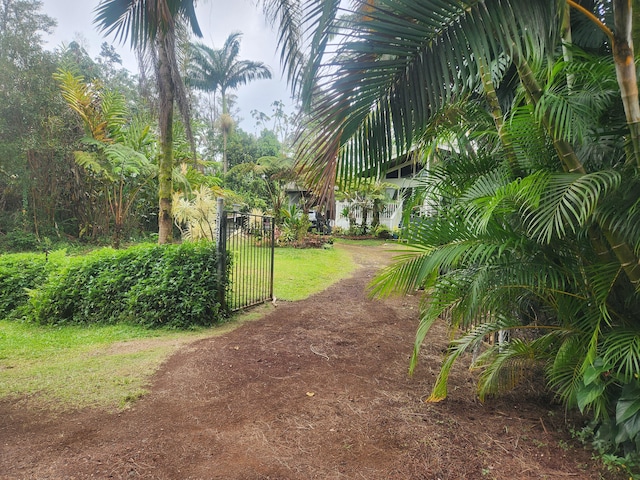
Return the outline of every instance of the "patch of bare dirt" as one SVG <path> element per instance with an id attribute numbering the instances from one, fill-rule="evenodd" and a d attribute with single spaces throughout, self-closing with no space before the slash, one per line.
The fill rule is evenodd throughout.
<path id="1" fill-rule="evenodd" d="M 545 397 L 532 397 L 526 389 L 483 404 L 476 399 L 474 374 L 460 364 L 452 374 L 449 399 L 434 405 L 423 401 L 435 379 L 447 338 L 446 325 L 437 325 L 424 348 L 420 367 L 411 379 L 406 374 L 416 326 L 419 300 L 418 296 L 380 300 L 367 299 L 364 289 L 377 270 L 391 259 L 390 247 L 339 246 L 350 250 L 361 266 L 356 275 L 305 301 L 281 304 L 263 319 L 249 323 L 223 336 L 200 340 L 178 350 L 155 375 L 150 393 L 127 411 L 110 413 L 91 409 L 60 415 L 26 409 L 20 402 L 0 403 L 0 479 L 85 479 L 89 478 L 202 479 L 372 479 L 589 479 L 610 478 L 567 433 L 563 410 Z"/>

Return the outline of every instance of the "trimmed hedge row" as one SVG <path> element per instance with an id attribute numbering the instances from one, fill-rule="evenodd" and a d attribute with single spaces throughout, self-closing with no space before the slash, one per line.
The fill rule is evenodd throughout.
<path id="1" fill-rule="evenodd" d="M 47 255 L 43 253 L 39 254 L 33 253 L 29 254 L 25 253 L 5 255 L 0 255 L 0 318 L 4 318 L 17 308 L 27 303 L 29 297 L 28 292 L 44 283 L 50 274 L 68 261 L 64 251 L 58 251 Z"/>
<path id="2" fill-rule="evenodd" d="M 45 282 L 33 292 L 27 303 L 21 310 L 23 318 L 43 324 L 111 324 L 122 322 L 139 324 L 150 328 L 163 327 L 180 329 L 210 325 L 219 320 L 223 313 L 218 302 L 217 257 L 214 244 L 202 242 L 177 245 L 140 245 L 124 250 L 102 249 L 81 257 L 69 258 L 65 265 L 50 274 Z"/>

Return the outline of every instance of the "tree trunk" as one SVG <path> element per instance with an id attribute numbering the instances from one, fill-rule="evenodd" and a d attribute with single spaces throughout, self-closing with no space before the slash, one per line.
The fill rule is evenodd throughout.
<path id="1" fill-rule="evenodd" d="M 227 130 L 224 126 L 222 131 L 223 135 L 223 173 L 226 175 L 228 171 L 227 148 L 227 140 L 228 134 Z"/>
<path id="2" fill-rule="evenodd" d="M 169 44 L 171 36 L 161 33 L 158 39 L 158 67 L 159 109 L 160 147 L 158 182 L 159 186 L 159 208 L 158 223 L 159 229 L 158 244 L 172 243 L 173 238 L 172 196 L 173 190 L 172 180 L 173 162 L 173 134 L 172 127 L 173 121 L 174 91 L 167 48 L 172 48 Z"/>
<path id="3" fill-rule="evenodd" d="M 369 210 L 367 206 L 363 204 L 361 207 L 362 213 L 362 222 L 361 226 L 362 230 L 362 233 L 365 234 L 367 233 L 368 225 L 367 226 L 368 220 L 368 212 Z"/>
<path id="4" fill-rule="evenodd" d="M 632 0 L 613 0 L 614 16 L 614 38 L 613 53 L 617 78 L 620 89 L 627 122 L 630 132 L 633 148 L 635 164 L 640 166 L 640 108 L 632 34 Z"/>
<path id="5" fill-rule="evenodd" d="M 222 89 L 221 93 L 222 109 L 221 122 L 221 126 L 223 137 L 223 172 L 226 176 L 228 169 L 227 149 L 228 135 L 231 128 L 231 119 L 227 111 L 228 108 L 227 105 L 226 91 Z"/>
<path id="6" fill-rule="evenodd" d="M 516 154 L 510 136 L 504 127 L 504 120 L 502 111 L 493 82 L 490 68 L 485 59 L 479 56 L 478 61 L 479 70 L 485 96 L 489 109 L 491 115 L 499 137 L 502 143 L 507 161 L 509 165 L 512 174 L 515 178 L 522 176 L 518 163 Z"/>
<path id="7" fill-rule="evenodd" d="M 373 202 L 372 213 L 372 221 L 371 225 L 373 231 L 374 230 L 380 225 L 380 217 L 383 206 L 382 201 L 378 200 L 374 200 Z"/>
<path id="8" fill-rule="evenodd" d="M 616 71 L 617 80 L 621 91 L 621 97 L 630 134 L 633 151 L 633 161 L 640 167 L 640 103 L 638 91 L 637 80 L 632 33 L 633 33 L 633 17 L 632 0 L 613 0 L 614 33 L 605 25 L 590 11 L 573 0 L 567 0 L 568 5 L 582 13 L 608 36 L 613 51 L 613 55 Z"/>

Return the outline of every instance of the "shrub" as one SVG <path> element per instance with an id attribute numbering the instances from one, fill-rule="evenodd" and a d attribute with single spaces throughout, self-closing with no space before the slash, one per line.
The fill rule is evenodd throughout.
<path id="1" fill-rule="evenodd" d="M 286 243 L 287 244 L 280 243 L 279 246 L 284 246 L 292 248 L 324 248 L 326 249 L 331 247 L 333 243 L 333 238 L 324 235 L 310 234 L 305 234 L 302 238 Z"/>
<path id="2" fill-rule="evenodd" d="M 28 300 L 28 291 L 37 287 L 44 283 L 51 272 L 59 269 L 66 260 L 64 251 L 59 251 L 48 254 L 37 254 L 29 253 L 0 255 L 0 318 L 8 315 L 17 308 L 23 306 Z"/>
<path id="3" fill-rule="evenodd" d="M 129 291 L 127 295 L 128 313 L 130 320 L 148 327 L 166 326 L 172 328 L 188 328 L 199 325 L 210 325 L 219 319 L 221 312 L 218 300 L 217 257 L 214 244 L 208 242 L 204 243 L 184 243 L 178 248 L 165 248 L 162 256 L 153 266 L 149 276 L 138 281 Z"/>
<path id="4" fill-rule="evenodd" d="M 164 246 L 144 244 L 124 250 L 102 249 L 72 261 L 56 275 L 52 275 L 47 283 L 30 298 L 28 317 L 38 323 L 51 324 L 88 324 L 93 323 L 110 324 L 121 322 L 140 324 L 147 327 L 187 328 L 203 325 L 211 325 L 222 316 L 218 300 L 217 257 L 214 244 L 207 242 Z"/>
<path id="5" fill-rule="evenodd" d="M 393 238 L 393 234 L 389 228 L 383 225 L 378 225 L 372 232 L 375 237 L 382 239 L 389 239 Z"/>
<path id="6" fill-rule="evenodd" d="M 40 243 L 35 234 L 18 229 L 8 232 L 7 234 L 0 238 L 0 246 L 4 251 L 20 252 L 24 252 L 38 250 Z"/>

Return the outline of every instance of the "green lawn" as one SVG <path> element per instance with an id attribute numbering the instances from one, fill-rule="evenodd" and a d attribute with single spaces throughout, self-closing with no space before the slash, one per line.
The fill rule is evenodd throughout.
<path id="1" fill-rule="evenodd" d="M 277 299 L 291 301 L 303 299 L 323 290 L 333 283 L 350 276 L 355 268 L 355 264 L 347 252 L 339 248 L 321 249 L 304 249 L 276 248 L 275 253 L 274 284 L 274 295 Z"/>
<path id="2" fill-rule="evenodd" d="M 179 347 L 198 338 L 222 334 L 247 321 L 258 318 L 271 308 L 263 307 L 237 316 L 224 325 L 193 332 L 183 332 L 152 330 L 126 325 L 83 327 L 79 326 L 47 327 L 0 319 L 0 398 L 16 398 L 59 411 L 87 407 L 114 409 L 124 408 L 145 393 L 150 377 L 167 357 Z M 322 250 L 310 250 L 278 248 L 275 253 L 275 296 L 280 300 L 290 301 L 303 299 L 326 288 L 333 283 L 351 275 L 356 266 L 348 253 L 338 248 Z"/>

